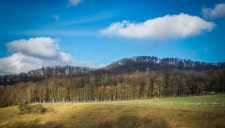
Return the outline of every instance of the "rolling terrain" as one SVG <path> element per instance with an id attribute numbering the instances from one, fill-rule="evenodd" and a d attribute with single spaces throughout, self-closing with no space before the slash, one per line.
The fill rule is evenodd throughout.
<path id="1" fill-rule="evenodd" d="M 103 102 L 77 103 L 42 103 L 43 107 L 46 108 L 46 112 L 40 114 L 34 113 L 24 114 L 20 114 L 17 106 L 6 107 L 4 108 L 0 108 L 0 127 L 5 128 L 36 128 L 40 127 L 45 128 L 59 128 L 63 127 L 68 128 L 172 128 L 176 127 L 185 128 L 199 128 L 197 127 L 206 128 L 221 128 L 225 127 L 225 105 L 224 107 L 225 99 L 225 95 L 215 95 L 213 96 L 203 96 L 187 97 L 171 98 L 167 98 L 125 101 Z"/>

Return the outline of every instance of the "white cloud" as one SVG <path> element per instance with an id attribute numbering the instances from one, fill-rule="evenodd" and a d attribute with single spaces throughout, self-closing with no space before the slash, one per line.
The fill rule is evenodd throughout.
<path id="1" fill-rule="evenodd" d="M 141 39 L 160 39 L 158 40 L 164 39 L 179 38 L 183 38 L 194 35 L 198 35 L 204 31 L 210 31 L 214 28 L 214 23 L 205 21 L 205 20 L 199 17 L 181 13 L 182 14 L 176 15 L 168 15 L 161 17 L 150 19 L 142 23 L 134 23 L 127 21 L 125 21 L 113 23 L 108 27 L 104 29 L 100 30 L 100 35 L 105 36 L 116 36 L 128 38 Z"/>
<path id="2" fill-rule="evenodd" d="M 15 53 L 8 57 L 2 58 L 0 60 L 0 74 L 11 74 L 15 73 L 26 72 L 33 69 L 37 69 L 42 67 L 43 66 L 64 65 L 72 64 L 73 60 L 70 54 L 60 51 L 59 47 L 56 40 L 53 39 L 48 37 L 39 37 L 37 38 L 32 38 L 27 40 L 21 39 L 23 40 L 16 40 L 8 43 L 7 45 L 8 49 L 15 52 Z"/>
<path id="3" fill-rule="evenodd" d="M 36 38 L 31 38 L 27 40 L 24 39 L 18 40 L 13 41 L 8 43 L 7 46 L 10 51 L 20 52 L 21 53 L 27 55 L 43 58 L 54 58 L 60 54 L 59 48 L 56 40 L 53 39 L 48 37 L 38 37 Z"/>
<path id="4" fill-rule="evenodd" d="M 69 4 L 72 6 L 75 6 L 82 2 L 81 0 L 69 0 Z"/>
<path id="5" fill-rule="evenodd" d="M 203 7 L 202 12 L 205 18 L 225 18 L 225 3 L 221 3 L 223 4 L 219 4 L 215 5 L 214 9 L 210 8 L 204 8 Z"/>
<path id="6" fill-rule="evenodd" d="M 16 53 L 12 55 L 11 56 L 0 59 L 0 74 L 11 74 L 23 72 L 26 72 L 32 69 L 36 68 L 40 68 L 42 65 L 43 64 L 41 59 L 29 56 L 27 56 L 23 54 L 19 53 Z"/>

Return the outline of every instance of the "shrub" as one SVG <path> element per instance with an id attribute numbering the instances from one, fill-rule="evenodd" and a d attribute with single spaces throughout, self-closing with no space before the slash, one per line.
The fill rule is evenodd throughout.
<path id="1" fill-rule="evenodd" d="M 30 111 L 30 113 L 40 114 L 46 112 L 46 110 L 41 104 L 38 104 L 31 106 Z"/>
<path id="2" fill-rule="evenodd" d="M 20 110 L 20 114 L 22 114 L 29 113 L 30 109 L 30 106 L 27 101 L 23 100 L 22 102 L 18 104 L 18 109 Z"/>
<path id="3" fill-rule="evenodd" d="M 20 114 L 27 114 L 31 113 L 36 114 L 40 114 L 46 112 L 46 109 L 40 104 L 38 104 L 30 106 L 28 103 L 29 102 L 21 102 L 18 106 L 18 107 L 20 111 L 19 115 Z"/>

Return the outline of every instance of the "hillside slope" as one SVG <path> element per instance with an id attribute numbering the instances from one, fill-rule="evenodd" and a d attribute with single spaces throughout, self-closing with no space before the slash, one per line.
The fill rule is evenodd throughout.
<path id="1" fill-rule="evenodd" d="M 159 58 L 152 56 L 138 56 L 136 57 L 128 58 L 124 58 L 120 60 L 114 62 L 109 65 L 108 65 L 102 69 L 103 71 L 115 74 L 128 73 L 137 72 L 135 71 L 145 72 L 149 70 L 154 71 L 161 71 L 165 69 L 167 67 L 179 70 L 185 70 L 204 71 L 213 70 L 221 68 L 225 69 L 225 63 L 223 62 L 214 63 L 210 63 L 198 61 L 194 61 L 186 59 L 172 58 Z"/>
<path id="2" fill-rule="evenodd" d="M 199 106 L 200 101 L 204 102 L 208 100 L 213 101 L 219 97 L 215 96 L 212 96 L 210 97 L 196 97 L 165 99 L 140 100 L 136 101 L 113 102 L 89 103 L 67 103 L 47 104 L 43 104 L 47 111 L 43 114 L 32 114 L 18 115 L 19 112 L 16 106 L 4 108 L 0 108 L 0 127 L 9 128 L 34 128 L 38 127 L 47 128 L 61 128 L 59 127 L 70 128 L 72 127 L 77 128 L 131 128 L 135 127 L 140 128 L 168 128 L 181 127 L 179 128 L 196 127 L 207 128 L 216 127 L 220 128 L 225 127 L 225 113 L 224 108 L 209 108 L 207 109 L 203 106 Z M 176 105 L 170 105 L 179 100 L 181 100 L 187 103 L 193 103 L 192 105 L 188 104 Z M 151 102 L 152 103 L 156 103 L 158 104 L 147 104 Z M 225 99 L 220 97 L 221 101 Z M 157 103 L 162 103 L 164 104 L 159 104 Z"/>
<path id="3" fill-rule="evenodd" d="M 187 70 L 202 71 L 206 71 L 220 69 L 225 69 L 225 62 L 211 63 L 196 61 L 194 61 L 186 59 L 172 58 L 159 58 L 152 56 L 138 56 L 136 57 L 128 58 L 124 58 L 120 60 L 113 62 L 110 64 L 102 68 L 96 69 L 91 68 L 87 67 L 63 66 L 44 67 L 40 69 L 33 70 L 26 73 L 15 74 L 5 75 L 0 75 L 0 85 L 6 85 L 20 83 L 20 82 L 39 81 L 53 77 L 73 77 L 82 76 L 90 74 L 117 74 L 132 73 L 137 71 L 144 72 L 149 71 L 147 70 L 156 71 L 161 71 L 168 67 L 171 68 L 179 70 Z"/>

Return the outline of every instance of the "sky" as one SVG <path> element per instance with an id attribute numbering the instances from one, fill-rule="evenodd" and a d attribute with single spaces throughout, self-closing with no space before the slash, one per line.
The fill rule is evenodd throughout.
<path id="1" fill-rule="evenodd" d="M 225 0 L 0 0 L 0 75 L 19 73 L 48 66 L 62 65 L 85 66 L 96 68 L 102 67 L 120 59 L 136 56 L 155 56 L 161 58 L 171 57 L 173 58 L 190 59 L 196 61 L 202 61 L 215 63 L 218 62 L 225 62 L 225 38 L 224 34 L 225 26 Z"/>

